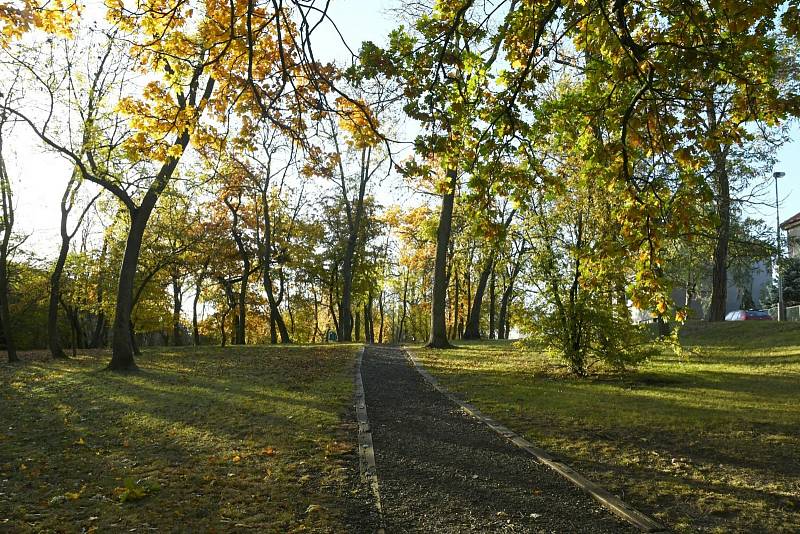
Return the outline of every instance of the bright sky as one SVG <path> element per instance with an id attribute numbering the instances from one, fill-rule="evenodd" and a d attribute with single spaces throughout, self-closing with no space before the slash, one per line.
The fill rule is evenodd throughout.
<path id="1" fill-rule="evenodd" d="M 61 157 L 43 152 L 40 146 L 23 126 L 18 126 L 9 144 L 10 151 L 6 155 L 13 180 L 17 211 L 17 230 L 30 236 L 25 246 L 39 257 L 52 257 L 56 254 L 58 246 L 59 202 L 70 172 L 70 165 Z M 352 49 L 356 52 L 362 40 L 371 40 L 381 44 L 397 20 L 387 11 L 388 7 L 395 4 L 394 0 L 334 0 L 331 4 L 330 13 Z M 800 126 L 796 122 L 790 132 L 791 141 L 780 150 L 775 170 L 787 173 L 779 182 L 781 220 L 785 220 L 800 211 Z M 315 35 L 314 44 L 318 59 L 343 61 L 349 58 L 349 54 L 331 28 L 320 28 Z M 774 225 L 775 216 L 774 209 L 764 207 L 757 211 L 769 224 Z"/>

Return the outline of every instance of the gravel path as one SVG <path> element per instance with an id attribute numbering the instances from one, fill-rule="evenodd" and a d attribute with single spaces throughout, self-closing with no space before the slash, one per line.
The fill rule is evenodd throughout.
<path id="1" fill-rule="evenodd" d="M 609 513 L 586 494 L 468 415 L 426 383 L 398 349 L 368 346 L 365 351 L 362 369 L 367 409 L 373 436 L 379 482 L 387 532 L 425 532 L 448 533 L 475 532 L 600 532 L 639 532 Z"/>

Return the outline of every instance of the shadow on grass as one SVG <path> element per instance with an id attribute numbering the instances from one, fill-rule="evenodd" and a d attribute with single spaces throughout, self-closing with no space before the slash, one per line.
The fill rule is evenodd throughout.
<path id="1" fill-rule="evenodd" d="M 303 525 L 311 529 L 337 528 L 337 492 L 345 493 L 339 457 L 332 456 L 340 417 L 351 399 L 353 346 L 321 347 L 206 349 L 182 348 L 165 354 L 147 350 L 138 360 L 141 371 L 124 375 L 102 371 L 107 355 L 84 356 L 64 362 L 30 362 L 19 367 L 0 366 L 5 407 L 0 416 L 0 517 L 8 518 L 11 531 L 54 531 L 66 524 L 76 529 L 171 528 L 182 524 L 189 531 L 229 530 L 239 524 L 267 532 L 282 532 Z M 152 481 L 162 488 L 140 501 L 121 505 L 115 490 L 128 478 Z M 321 511 L 309 517 L 304 513 L 310 504 L 322 505 Z"/>
<path id="2" fill-rule="evenodd" d="M 791 353 L 772 357 L 771 337 L 753 344 L 754 350 L 738 348 L 738 353 L 719 355 L 717 346 L 702 348 L 702 357 L 676 361 L 673 356 L 658 357 L 640 372 L 585 380 L 542 373 L 544 359 L 539 354 L 510 347 L 476 345 L 444 354 L 421 350 L 416 352 L 445 386 L 481 409 L 611 488 L 660 518 L 677 531 L 715 530 L 795 532 L 800 520 L 800 500 L 796 491 L 800 484 L 800 414 L 798 393 L 800 328 L 781 325 L 774 331 L 782 351 Z M 717 342 L 724 334 L 704 332 L 705 338 Z M 768 331 L 771 325 L 747 326 L 748 331 Z M 733 331 L 741 325 L 725 325 L 721 330 Z"/>

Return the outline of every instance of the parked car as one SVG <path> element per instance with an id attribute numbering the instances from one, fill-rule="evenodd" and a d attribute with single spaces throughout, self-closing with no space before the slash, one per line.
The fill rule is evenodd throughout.
<path id="1" fill-rule="evenodd" d="M 772 318 L 767 311 L 759 310 L 737 310 L 730 312 L 725 316 L 725 320 L 728 321 L 755 320 L 772 320 Z"/>

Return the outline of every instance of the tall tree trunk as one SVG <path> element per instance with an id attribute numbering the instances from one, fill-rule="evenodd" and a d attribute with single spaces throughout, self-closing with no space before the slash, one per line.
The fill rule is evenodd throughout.
<path id="1" fill-rule="evenodd" d="M 431 332 L 427 346 L 433 348 L 447 348 L 452 347 L 447 338 L 445 310 L 446 306 L 446 296 L 448 282 L 446 278 L 446 260 L 452 225 L 452 219 L 457 179 L 457 173 L 455 169 L 449 169 L 446 176 L 449 180 L 448 189 L 442 199 L 439 223 L 437 231 L 437 239 L 432 296 L 431 319 Z"/>
<path id="2" fill-rule="evenodd" d="M 237 303 L 238 313 L 237 311 L 238 321 L 235 336 L 235 344 L 242 345 L 246 344 L 246 297 L 249 275 L 249 260 L 245 265 L 245 266 L 238 296 Z"/>
<path id="3" fill-rule="evenodd" d="M 112 358 L 107 368 L 110 370 L 123 371 L 137 370 L 134 358 L 134 346 L 131 332 L 134 283 L 145 229 L 150 215 L 158 197 L 151 199 L 145 199 L 139 209 L 130 214 L 131 219 L 124 253 L 119 273 L 117 297 L 114 320 L 112 330 Z"/>
<path id="4" fill-rule="evenodd" d="M 69 216 L 74 206 L 75 197 L 80 186 L 79 174 L 76 168 L 70 179 L 62 197 L 60 205 L 60 231 L 61 243 L 58 256 L 50 280 L 50 289 L 48 315 L 48 344 L 52 357 L 56 359 L 67 358 L 62 346 L 58 324 L 58 310 L 60 294 L 60 282 L 71 241 L 81 225 L 85 216 L 98 197 L 91 200 L 82 212 L 72 233 L 67 229 Z M 104 239 L 101 263 L 105 254 L 106 240 Z"/>
<path id="5" fill-rule="evenodd" d="M 521 269 L 523 254 L 521 250 L 513 262 L 511 271 L 508 275 L 508 285 L 505 287 L 501 297 L 501 304 L 498 319 L 498 339 L 508 339 L 510 331 L 509 310 L 513 294 L 513 287 L 516 279 Z"/>
<path id="6" fill-rule="evenodd" d="M 262 281 L 267 297 L 270 310 L 271 332 L 271 341 L 273 344 L 277 342 L 277 337 L 275 334 L 275 327 L 280 331 L 281 343 L 288 344 L 292 342 L 290 336 L 280 312 L 274 293 L 272 277 L 272 233 L 271 216 L 266 187 L 261 190 L 262 204 L 262 215 L 264 227 L 264 239 L 261 245 L 262 275 Z"/>
<path id="7" fill-rule="evenodd" d="M 135 326 L 132 320 L 129 325 L 129 335 L 130 341 L 134 355 L 141 355 L 141 351 L 136 339 L 135 334 Z"/>
<path id="8" fill-rule="evenodd" d="M 457 338 L 459 334 L 459 328 L 460 302 L 460 277 L 457 273 L 454 279 L 454 298 L 453 307 L 454 311 L 453 313 L 452 332 L 450 337 L 453 339 Z"/>
<path id="9" fill-rule="evenodd" d="M 469 257 L 467 263 L 468 267 L 466 268 L 464 273 L 465 277 L 465 282 L 466 298 L 464 303 L 466 310 L 466 322 L 469 323 L 469 316 L 471 312 L 472 293 L 471 274 L 472 269 L 471 268 L 474 264 L 473 260 L 474 254 L 474 247 L 471 247 Z"/>
<path id="10" fill-rule="evenodd" d="M 511 295 L 513 291 L 513 279 L 510 279 L 508 285 L 503 292 L 501 299 L 500 309 L 498 319 L 498 339 L 508 339 L 507 333 L 507 318 Z"/>
<path id="11" fill-rule="evenodd" d="M 52 358 L 57 359 L 66 359 L 67 356 L 63 350 L 60 332 L 58 326 L 58 314 L 60 291 L 60 283 L 62 274 L 69 249 L 69 239 L 65 239 L 64 232 L 62 232 L 62 239 L 58 257 L 50 278 L 50 290 L 48 312 L 48 345 Z M 65 223 L 62 216 L 62 230 L 64 229 Z"/>
<path id="12" fill-rule="evenodd" d="M 7 265 L 5 255 L 0 260 L 0 322 L 2 324 L 8 358 L 8 362 L 12 363 L 19 361 L 13 337 L 9 306 L 9 287 L 7 269 Z"/>
<path id="13" fill-rule="evenodd" d="M 210 258 L 205 261 L 202 271 L 197 276 L 195 283 L 195 289 L 192 308 L 192 334 L 194 346 L 200 346 L 200 340 L 197 309 L 202 289 L 203 281 L 205 277 L 206 270 L 210 262 Z"/>
<path id="14" fill-rule="evenodd" d="M 312 343 L 316 343 L 317 338 L 318 334 L 321 335 L 321 332 L 319 328 L 319 306 L 320 302 L 313 282 L 310 284 L 314 305 L 314 331 L 312 337 Z"/>
<path id="15" fill-rule="evenodd" d="M 489 289 L 490 293 L 489 312 L 489 339 L 495 339 L 496 302 L 496 275 L 494 267 L 492 270 Z"/>
<path id="16" fill-rule="evenodd" d="M 97 297 L 97 320 L 92 338 L 89 344 L 89 348 L 98 348 L 107 344 L 107 335 L 106 331 L 107 323 L 105 314 L 102 308 L 104 298 L 103 269 L 108 247 L 108 237 L 104 235 L 103 243 L 99 259 L 99 265 L 98 276 L 96 285 Z"/>
<path id="17" fill-rule="evenodd" d="M 716 232 L 716 240 L 713 257 L 712 284 L 712 292 L 708 315 L 708 320 L 713 322 L 724 321 L 727 304 L 727 272 L 728 252 L 730 236 L 731 212 L 730 182 L 727 165 L 727 148 L 715 143 L 710 152 L 713 165 L 712 173 L 716 188 L 716 213 L 718 221 Z M 715 134 L 718 129 L 716 110 L 714 104 L 713 87 L 706 96 L 706 109 L 707 127 L 709 134 Z"/>
<path id="18" fill-rule="evenodd" d="M 402 343 L 404 340 L 406 334 L 405 329 L 405 325 L 407 314 L 409 272 L 407 269 L 404 281 L 404 285 L 402 301 L 402 314 L 398 332 L 397 339 L 398 343 Z"/>
<path id="19" fill-rule="evenodd" d="M 718 224 L 713 259 L 712 284 L 712 292 L 708 315 L 708 321 L 724 321 L 727 309 L 727 268 L 731 218 L 730 207 L 731 203 L 729 178 L 726 167 L 724 156 L 719 155 L 714 157 L 715 168 L 714 173 L 718 187 L 717 210 Z"/>
<path id="20" fill-rule="evenodd" d="M 183 345 L 182 333 L 180 321 L 180 317 L 182 309 L 182 293 L 180 281 L 177 275 L 174 272 L 171 276 L 173 294 L 173 345 L 178 346 Z"/>
<path id="21" fill-rule="evenodd" d="M 360 341 L 361 337 L 361 314 L 357 312 L 354 316 L 354 325 L 355 335 L 353 341 Z"/>
<path id="22" fill-rule="evenodd" d="M 197 309 L 199 298 L 199 291 L 195 293 L 193 301 L 192 328 L 192 337 L 194 346 L 200 346 L 200 339 L 198 321 L 198 316 Z"/>
<path id="23" fill-rule="evenodd" d="M 351 204 L 347 200 L 348 195 L 343 171 L 340 167 L 342 193 L 345 198 L 348 220 L 348 238 L 342 265 L 342 296 L 340 310 L 340 318 L 342 334 L 340 341 L 352 341 L 353 318 L 352 307 L 352 294 L 354 267 L 355 253 L 360 233 L 364 209 L 364 200 L 366 192 L 366 187 L 370 177 L 370 170 L 371 148 L 363 148 L 361 155 L 361 164 L 358 193 L 355 202 L 355 211 L 350 209 Z M 336 146 L 338 152 L 338 140 Z"/>
<path id="24" fill-rule="evenodd" d="M 373 297 L 371 291 L 368 295 L 367 302 L 364 309 L 365 331 L 365 341 L 368 343 L 374 343 L 375 341 L 374 327 L 373 312 Z"/>
<path id="25" fill-rule="evenodd" d="M 378 343 L 381 344 L 383 343 L 384 331 L 385 309 L 384 308 L 384 298 L 383 300 L 384 293 L 382 289 L 379 295 L 379 315 L 380 319 L 379 328 Z"/>
<path id="26" fill-rule="evenodd" d="M 487 285 L 489 278 L 494 266 L 494 252 L 492 252 L 489 257 L 480 275 L 468 320 L 464 334 L 464 339 L 480 339 L 480 320 L 482 301 Z"/>
<path id="27" fill-rule="evenodd" d="M 10 241 L 14 224 L 14 209 L 11 186 L 11 181 L 7 171 L 3 154 L 4 129 L 7 118 L 4 114 L 0 123 L 0 202 L 2 209 L 0 216 L 0 227 L 2 231 L 2 241 L 0 241 L 0 318 L 6 343 L 8 362 L 15 362 L 19 361 L 13 337 L 13 329 L 11 323 L 9 304 L 10 292 L 8 272 Z"/>
<path id="28" fill-rule="evenodd" d="M 96 348 L 105 347 L 107 343 L 106 329 L 107 325 L 106 316 L 102 310 L 97 314 L 95 326 L 91 339 L 88 346 L 90 348 Z"/>
<path id="29" fill-rule="evenodd" d="M 234 320 L 233 344 L 245 344 L 246 328 L 246 297 L 250 273 L 250 254 L 244 242 L 239 226 L 240 217 L 239 210 L 241 206 L 241 193 L 239 193 L 238 202 L 234 205 L 227 196 L 224 201 L 232 216 L 232 220 L 231 233 L 236 245 L 239 256 L 242 262 L 242 270 L 240 288 L 234 304 L 236 308 Z"/>
<path id="30" fill-rule="evenodd" d="M 74 335 L 72 346 L 74 348 L 85 348 L 86 336 L 80 322 L 79 312 L 77 308 L 69 305 L 61 299 L 60 303 L 64 310 L 66 316 L 70 325 L 71 331 Z"/>
<path id="31" fill-rule="evenodd" d="M 294 314 L 292 310 L 291 303 L 290 283 L 287 280 L 286 287 L 286 310 L 289 317 L 290 325 L 290 332 L 291 336 L 294 336 L 295 329 L 295 325 Z"/>
<path id="32" fill-rule="evenodd" d="M 334 285 L 335 283 L 333 270 L 337 269 L 333 264 L 331 268 L 332 270 L 330 280 L 328 287 L 328 305 L 329 313 L 333 322 L 334 326 L 334 330 L 337 334 L 337 339 L 341 333 L 340 328 L 340 324 L 337 317 L 336 308 L 333 291 L 334 291 Z"/>

